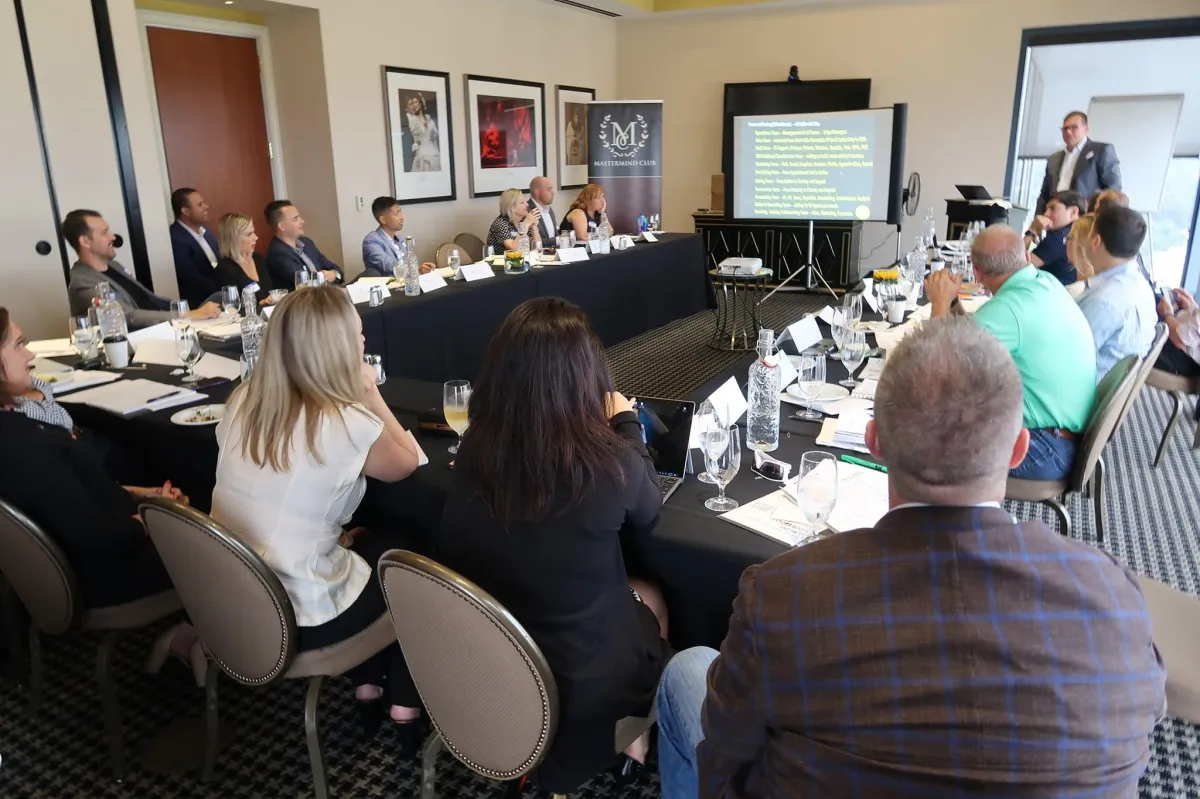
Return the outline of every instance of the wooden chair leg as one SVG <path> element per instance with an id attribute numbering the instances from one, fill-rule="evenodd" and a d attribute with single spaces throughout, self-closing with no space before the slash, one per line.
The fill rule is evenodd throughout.
<path id="1" fill-rule="evenodd" d="M 1181 412 L 1183 400 L 1183 395 L 1179 392 L 1170 392 L 1173 402 L 1173 409 L 1167 426 L 1165 429 L 1157 451 L 1153 466 L 1155 469 L 1159 466 L 1164 455 L 1172 434 L 1178 422 Z"/>
<path id="2" fill-rule="evenodd" d="M 1102 457 L 1097 460 L 1092 480 L 1092 497 L 1094 505 L 1094 516 L 1097 540 L 1098 544 L 1103 544 L 1106 523 L 1105 490 L 1106 465 Z"/>
<path id="3" fill-rule="evenodd" d="M 97 660 L 97 677 L 103 710 L 106 733 L 109 740 L 110 762 L 115 781 L 119 782 L 123 780 L 125 773 L 125 753 L 123 727 L 116 697 L 115 686 L 112 674 L 112 656 L 120 631 L 114 630 L 106 633 L 98 649 Z"/>
<path id="4" fill-rule="evenodd" d="M 316 799 L 329 799 L 329 789 L 322 744 L 319 733 L 318 706 L 323 677 L 319 675 L 310 679 L 305 702 L 305 723 L 306 737 L 314 783 L 314 792 Z"/>
<path id="5" fill-rule="evenodd" d="M 1061 534 L 1065 537 L 1071 537 L 1072 525 L 1070 517 L 1065 507 L 1059 499 L 1049 499 L 1044 502 L 1051 507 L 1059 518 Z"/>
<path id="6" fill-rule="evenodd" d="M 218 703 L 218 682 L 221 670 L 214 660 L 208 660 L 205 683 L 205 736 L 200 777 L 202 784 L 211 781 L 215 770 L 215 760 L 219 745 L 218 736 L 219 726 Z"/>
<path id="7" fill-rule="evenodd" d="M 443 742 L 441 736 L 434 731 L 429 737 L 422 751 L 422 768 L 421 799 L 437 799 L 435 784 L 436 772 L 436 764 L 438 755 L 443 748 Z"/>

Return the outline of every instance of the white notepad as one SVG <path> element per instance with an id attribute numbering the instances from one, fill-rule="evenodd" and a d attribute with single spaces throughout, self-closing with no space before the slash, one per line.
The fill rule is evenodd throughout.
<path id="1" fill-rule="evenodd" d="M 146 410 L 159 410 L 209 399 L 204 394 L 188 389 L 143 379 L 117 381 L 62 397 L 62 402 L 84 404 L 103 409 L 124 416 Z"/>

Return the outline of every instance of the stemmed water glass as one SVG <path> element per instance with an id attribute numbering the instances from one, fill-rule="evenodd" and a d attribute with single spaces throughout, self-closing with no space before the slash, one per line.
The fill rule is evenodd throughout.
<path id="1" fill-rule="evenodd" d="M 186 374 L 183 378 L 183 383 L 192 383 L 197 382 L 203 378 L 194 372 L 194 367 L 204 354 L 197 330 L 191 325 L 177 326 L 174 332 L 175 336 L 176 354 L 184 364 L 186 368 Z"/>
<path id="2" fill-rule="evenodd" d="M 807 522 L 815 528 L 823 527 L 830 516 L 836 504 L 838 489 L 837 460 L 831 453 L 813 451 L 803 453 L 795 486 L 795 500 Z"/>
<path id="3" fill-rule="evenodd" d="M 795 414 L 795 418 L 812 421 L 821 421 L 824 416 L 812 409 L 812 403 L 821 393 L 826 381 L 826 365 L 824 356 L 815 356 L 801 355 L 798 366 L 797 390 L 806 403 L 806 410 Z M 857 331 L 847 331 L 847 335 L 843 340 L 847 337 Z"/>
<path id="4" fill-rule="evenodd" d="M 462 443 L 462 436 L 469 427 L 468 406 L 472 391 L 470 382 L 463 380 L 448 381 L 444 384 L 443 399 L 443 410 L 448 425 L 458 434 L 459 438 L 457 443 L 447 449 L 452 454 L 457 454 Z"/>
<path id="5" fill-rule="evenodd" d="M 187 325 L 189 321 L 190 307 L 187 300 L 182 299 L 178 300 L 172 300 L 170 303 L 170 312 L 172 316 L 171 323 L 172 327 L 178 327 Z"/>
<path id="6" fill-rule="evenodd" d="M 696 440 L 701 440 L 704 433 L 716 428 L 726 429 L 723 420 L 723 415 L 718 412 L 710 399 L 706 399 L 700 406 L 693 419 L 693 424 L 696 428 Z M 700 470 L 696 477 L 700 482 L 715 484 L 714 478 L 705 470 Z"/>
<path id="7" fill-rule="evenodd" d="M 862 364 L 868 351 L 864 330 L 848 331 L 843 341 L 843 346 L 840 352 L 840 357 L 848 373 L 847 378 L 840 381 L 840 385 L 853 389 L 858 385 L 853 378 L 854 373 Z"/>
<path id="8" fill-rule="evenodd" d="M 843 310 L 845 321 L 845 325 L 852 330 L 857 328 L 862 318 L 862 306 L 863 302 L 861 293 L 857 293 L 851 294 L 847 293 L 843 298 Z"/>
<path id="9" fill-rule="evenodd" d="M 834 308 L 832 311 L 831 336 L 837 349 L 841 350 L 843 339 L 845 334 L 848 330 L 846 311 L 842 308 Z"/>
<path id="10" fill-rule="evenodd" d="M 727 428 L 717 427 L 702 433 L 701 438 L 705 461 L 706 470 L 718 487 L 718 496 L 706 500 L 705 507 L 716 512 L 726 512 L 738 508 L 738 502 L 725 496 L 725 488 L 735 477 L 740 467 L 741 447 L 738 427 L 734 425 Z"/>
<path id="11" fill-rule="evenodd" d="M 241 304 L 241 298 L 237 287 L 232 285 L 222 286 L 221 293 L 221 303 L 223 311 L 228 321 L 231 321 L 237 318 Z"/>

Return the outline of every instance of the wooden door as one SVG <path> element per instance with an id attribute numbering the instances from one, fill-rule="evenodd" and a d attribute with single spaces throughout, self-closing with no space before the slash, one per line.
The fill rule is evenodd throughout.
<path id="1" fill-rule="evenodd" d="M 256 40 L 248 38 L 149 26 L 147 32 L 166 159 L 171 188 L 193 187 L 205 197 L 211 209 L 209 228 L 215 232 L 221 214 L 237 211 L 252 217 L 259 235 L 258 251 L 264 254 L 271 238 L 261 212 L 275 197 Z"/>

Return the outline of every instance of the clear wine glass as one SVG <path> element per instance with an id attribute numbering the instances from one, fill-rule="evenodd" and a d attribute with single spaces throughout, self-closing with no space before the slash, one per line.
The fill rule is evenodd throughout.
<path id="1" fill-rule="evenodd" d="M 826 365 L 824 356 L 811 356 L 805 355 L 800 357 L 798 368 L 797 389 L 801 397 L 806 403 L 806 410 L 795 414 L 796 418 L 812 421 L 821 421 L 824 416 L 812 409 L 812 403 L 821 393 L 826 381 Z M 849 334 L 856 331 L 848 331 Z"/>
<path id="2" fill-rule="evenodd" d="M 847 332 L 843 342 L 843 346 L 840 352 L 840 357 L 848 373 L 847 378 L 840 381 L 840 385 L 853 389 L 858 385 L 853 378 L 854 373 L 863 363 L 868 348 L 864 331 L 856 330 Z"/>
<path id="3" fill-rule="evenodd" d="M 198 332 L 192 325 L 175 327 L 175 336 L 176 354 L 184 364 L 186 368 L 186 374 L 183 379 L 184 384 L 197 382 L 203 378 L 194 372 L 194 366 L 200 360 L 204 353 L 200 343 Z"/>
<path id="4" fill-rule="evenodd" d="M 838 488 L 837 459 L 830 453 L 814 451 L 803 453 L 795 486 L 795 500 L 806 520 L 817 529 L 824 527 L 836 504 Z"/>
<path id="5" fill-rule="evenodd" d="M 857 293 L 851 294 L 847 293 L 843 298 L 843 310 L 846 326 L 850 329 L 854 329 L 858 327 L 862 317 L 862 306 L 863 302 L 861 293 Z"/>
<path id="6" fill-rule="evenodd" d="M 188 324 L 190 320 L 189 315 L 191 310 L 187 300 L 171 300 L 169 307 L 172 316 L 171 323 L 172 327 L 177 327 Z"/>
<path id="7" fill-rule="evenodd" d="M 101 341 L 88 315 L 72 316 L 69 321 L 69 332 L 72 345 L 77 351 L 83 360 L 91 360 L 97 357 Z"/>
<path id="8" fill-rule="evenodd" d="M 834 308 L 832 312 L 831 335 L 836 347 L 840 350 L 842 346 L 842 341 L 845 333 L 848 329 L 846 313 L 843 308 Z"/>
<path id="9" fill-rule="evenodd" d="M 718 412 L 711 400 L 706 399 L 699 407 L 693 419 L 693 423 L 696 427 L 696 440 L 701 440 L 704 433 L 719 427 L 724 430 L 723 415 Z M 697 478 L 700 482 L 715 484 L 714 478 L 705 470 L 698 470 Z"/>
<path id="10" fill-rule="evenodd" d="M 740 467 L 741 453 L 741 445 L 738 427 L 734 425 L 724 430 L 710 430 L 702 435 L 706 469 L 714 479 L 719 491 L 718 496 L 708 499 L 705 503 L 705 507 L 716 512 L 728 512 L 738 507 L 738 502 L 725 496 L 725 488 L 735 477 Z"/>
<path id="11" fill-rule="evenodd" d="M 472 391 L 470 382 L 462 380 L 449 381 L 444 384 L 443 399 L 443 410 L 448 425 L 458 434 L 459 438 L 457 443 L 447 449 L 452 454 L 457 454 L 462 443 L 462 436 L 469 427 L 468 406 Z"/>
<path id="12" fill-rule="evenodd" d="M 237 318 L 241 304 L 241 298 L 237 287 L 232 285 L 222 286 L 221 293 L 221 303 L 222 309 L 227 321 L 231 321 Z"/>

